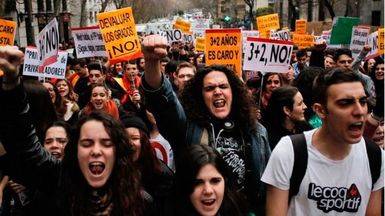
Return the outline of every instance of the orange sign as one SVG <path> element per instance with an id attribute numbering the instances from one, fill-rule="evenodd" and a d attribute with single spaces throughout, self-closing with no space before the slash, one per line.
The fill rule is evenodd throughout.
<path id="1" fill-rule="evenodd" d="M 313 35 L 303 34 L 298 34 L 294 33 L 293 36 L 292 40 L 296 46 L 297 45 L 300 48 L 298 49 L 302 49 L 313 46 L 314 44 L 314 40 L 315 40 Z"/>
<path id="2" fill-rule="evenodd" d="M 199 37 L 195 39 L 195 50 L 200 52 L 204 52 L 205 50 L 205 38 L 203 37 Z"/>
<path id="3" fill-rule="evenodd" d="M 384 54 L 384 28 L 380 28 L 379 30 L 378 28 L 378 54 Z"/>
<path id="4" fill-rule="evenodd" d="M 180 29 L 183 33 L 190 34 L 191 23 L 187 21 L 183 20 L 179 18 L 175 21 L 175 24 L 173 26 L 174 29 Z"/>
<path id="5" fill-rule="evenodd" d="M 4 46 L 8 45 L 13 46 L 14 44 L 15 35 L 16 31 L 16 22 L 2 19 L 0 19 L 0 46 Z"/>
<path id="6" fill-rule="evenodd" d="M 307 20 L 301 19 L 300 20 L 296 20 L 295 27 L 295 33 L 300 34 L 306 34 L 307 28 Z"/>
<path id="7" fill-rule="evenodd" d="M 97 14 L 99 22 L 99 27 L 101 31 L 110 63 L 110 64 L 114 64 L 118 62 L 125 61 L 137 58 L 141 56 L 141 44 L 138 35 L 137 35 L 135 23 L 131 7 L 127 7 L 120 9 L 116 10 Z"/>
<path id="8" fill-rule="evenodd" d="M 242 61 L 242 35 L 240 29 L 207 29 L 205 33 L 205 55 L 206 65 L 219 64 L 225 65 L 232 69 L 240 78 L 242 75 L 241 63 Z"/>
<path id="9" fill-rule="evenodd" d="M 270 34 L 270 30 L 276 30 L 280 28 L 279 21 L 279 17 L 277 13 L 273 14 L 271 14 L 257 17 L 256 22 L 257 20 L 257 26 L 260 33 L 260 36 L 264 38 L 269 38 Z"/>

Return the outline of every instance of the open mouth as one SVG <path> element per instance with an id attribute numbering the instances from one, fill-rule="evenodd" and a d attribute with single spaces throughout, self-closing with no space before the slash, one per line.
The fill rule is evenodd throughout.
<path id="1" fill-rule="evenodd" d="M 350 125 L 349 126 L 349 130 L 354 131 L 361 131 L 363 127 L 363 122 L 356 122 Z"/>
<path id="2" fill-rule="evenodd" d="M 204 199 L 206 200 L 201 200 L 201 203 L 205 206 L 210 206 L 214 204 L 215 203 L 215 199 Z"/>
<path id="3" fill-rule="evenodd" d="M 90 172 L 94 175 L 99 175 L 103 172 L 105 168 L 105 164 L 101 162 L 91 162 L 93 163 L 89 163 L 89 168 Z"/>
<path id="4" fill-rule="evenodd" d="M 226 102 L 224 99 L 218 99 L 220 100 L 215 100 L 213 103 L 214 107 L 217 108 L 221 108 L 225 106 Z"/>
<path id="5" fill-rule="evenodd" d="M 51 155 L 58 159 L 60 159 L 62 155 L 60 152 L 51 152 Z"/>

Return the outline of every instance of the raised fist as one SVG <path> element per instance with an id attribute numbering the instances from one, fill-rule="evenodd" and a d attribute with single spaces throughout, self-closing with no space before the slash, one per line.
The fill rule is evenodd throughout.
<path id="1" fill-rule="evenodd" d="M 167 56 L 167 40 L 165 37 L 158 35 L 149 35 L 144 38 L 142 42 L 142 51 L 146 60 L 146 61 L 151 60 L 158 60 L 166 56 Z"/>
<path id="2" fill-rule="evenodd" d="M 0 47 L 0 68 L 4 73 L 3 83 L 4 82 L 10 83 L 12 82 L 16 82 L 16 78 L 18 77 L 18 66 L 22 64 L 24 57 L 24 53 L 10 46 L 6 46 L 4 47 Z"/>

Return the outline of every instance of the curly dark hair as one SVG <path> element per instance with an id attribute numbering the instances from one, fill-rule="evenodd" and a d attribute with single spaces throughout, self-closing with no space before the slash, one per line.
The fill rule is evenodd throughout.
<path id="1" fill-rule="evenodd" d="M 113 170 L 104 188 L 109 192 L 113 208 L 112 215 L 142 215 L 143 205 L 142 199 L 140 193 L 140 178 L 138 170 L 134 167 L 133 157 L 134 151 L 130 144 L 128 136 L 121 123 L 116 120 L 112 117 L 102 112 L 93 112 L 89 115 L 83 116 L 79 121 L 73 134 L 73 140 L 65 147 L 65 155 L 63 159 L 63 186 L 65 190 L 66 204 L 70 205 L 70 211 L 71 215 L 89 215 L 90 209 L 90 199 L 92 188 L 89 186 L 80 169 L 77 156 L 78 152 L 78 143 L 81 128 L 86 122 L 93 121 L 102 122 L 108 135 L 110 136 L 112 142 L 115 146 L 115 160 Z"/>
<path id="2" fill-rule="evenodd" d="M 222 65 L 212 65 L 210 66 L 206 66 L 196 73 L 195 77 L 188 82 L 181 94 L 181 100 L 188 119 L 194 121 L 200 125 L 204 126 L 208 119 L 212 118 L 212 117 L 204 102 L 202 91 L 203 87 L 203 80 L 207 74 L 213 71 L 219 71 L 225 74 L 231 87 L 233 98 L 230 115 L 241 127 L 242 131 L 247 131 L 251 129 L 255 129 L 257 120 L 255 107 L 252 105 L 254 101 L 243 82 L 239 79 L 233 71 Z"/>

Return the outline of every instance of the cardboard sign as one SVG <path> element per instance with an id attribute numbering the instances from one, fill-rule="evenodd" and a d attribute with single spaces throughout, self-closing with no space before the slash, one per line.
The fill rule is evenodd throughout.
<path id="1" fill-rule="evenodd" d="M 76 49 L 76 54 L 77 58 L 98 57 L 107 57 L 107 53 L 106 52 L 102 35 L 98 26 L 92 26 L 94 27 L 76 28 L 71 29 L 72 35 L 73 36 Z"/>
<path id="2" fill-rule="evenodd" d="M 371 49 L 368 54 L 367 53 L 366 59 L 373 58 L 378 55 L 378 31 L 371 33 L 368 38 L 367 44 L 371 47 Z"/>
<path id="3" fill-rule="evenodd" d="M 14 44 L 16 30 L 16 26 L 17 26 L 16 22 L 2 19 L 0 19 L 0 46 L 4 46 L 8 45 L 13 46 Z"/>
<path id="4" fill-rule="evenodd" d="M 368 37 L 370 32 L 370 27 L 366 26 L 354 26 L 352 30 L 352 34 L 350 46 L 350 51 L 351 49 L 353 58 L 356 58 L 359 54 L 367 42 Z"/>
<path id="5" fill-rule="evenodd" d="M 64 79 L 65 77 L 66 68 L 67 62 L 67 57 L 68 55 L 66 51 L 59 51 L 57 61 L 44 67 L 43 73 L 38 72 L 38 68 L 40 64 L 38 57 L 38 49 L 34 47 L 26 47 L 24 58 L 23 75 L 39 77 L 46 77 L 51 78 Z"/>
<path id="6" fill-rule="evenodd" d="M 232 69 L 240 78 L 242 74 L 241 66 L 242 54 L 242 38 L 240 29 L 207 29 L 205 33 L 205 55 L 206 65 L 219 64 L 225 65 Z"/>
<path id="7" fill-rule="evenodd" d="M 380 28 L 378 31 L 378 53 L 379 55 L 384 54 L 384 28 Z"/>
<path id="8" fill-rule="evenodd" d="M 246 47 L 246 41 L 248 37 L 258 37 L 256 38 L 260 37 L 259 31 L 255 30 L 242 30 L 242 39 L 243 49 L 243 53 L 245 53 Z"/>
<path id="9" fill-rule="evenodd" d="M 105 45 L 106 51 L 107 51 L 110 64 L 115 64 L 115 63 L 129 60 L 137 58 L 141 55 L 141 44 L 138 35 L 137 35 L 135 23 L 131 7 L 121 8 L 117 10 L 96 14 L 99 21 L 99 27 L 101 31 Z"/>
<path id="10" fill-rule="evenodd" d="M 38 57 L 40 64 L 38 71 L 43 72 L 44 67 L 53 63 L 56 62 L 58 54 L 59 48 L 59 33 L 58 24 L 56 18 L 54 18 L 46 25 L 38 35 L 36 39 L 36 43 L 38 50 Z"/>
<path id="11" fill-rule="evenodd" d="M 204 52 L 205 50 L 205 38 L 201 37 L 199 37 L 195 39 L 195 50 L 199 52 Z"/>
<path id="12" fill-rule="evenodd" d="M 178 18 L 175 22 L 173 26 L 174 29 L 178 29 L 182 30 L 183 33 L 188 33 L 190 32 L 191 24 L 190 22 L 183 20 L 180 18 Z"/>
<path id="13" fill-rule="evenodd" d="M 359 24 L 360 20 L 359 18 L 355 17 L 338 17 L 333 20 L 333 24 L 330 41 L 330 44 L 350 44 L 351 38 L 351 34 L 353 26 L 357 26 Z"/>
<path id="14" fill-rule="evenodd" d="M 188 34 L 184 33 L 183 36 L 183 41 L 186 43 L 193 43 L 194 41 L 193 35 L 192 34 Z"/>
<path id="15" fill-rule="evenodd" d="M 313 35 L 303 34 L 295 34 L 294 32 L 293 36 L 293 40 L 294 44 L 298 46 L 300 50 L 301 49 L 302 49 L 313 46 L 314 44 L 314 37 Z"/>
<path id="16" fill-rule="evenodd" d="M 247 40 L 246 52 L 245 55 L 243 69 L 248 70 L 254 71 L 256 70 L 264 72 L 275 72 L 282 73 L 288 71 L 288 67 L 290 63 L 291 55 L 293 48 L 293 44 L 292 42 L 276 40 L 258 38 L 248 37 Z"/>
<path id="17" fill-rule="evenodd" d="M 181 30 L 177 29 L 173 29 L 173 30 L 164 31 L 166 32 L 162 35 L 165 36 L 167 38 L 168 44 L 172 44 L 172 42 L 181 41 L 182 41 L 183 37 L 183 34 Z"/>
<path id="18" fill-rule="evenodd" d="M 269 37 L 270 30 L 276 30 L 280 28 L 279 21 L 279 17 L 277 13 L 273 14 L 271 14 L 257 17 L 257 26 L 259 31 L 261 35 L 261 37 L 265 38 Z"/>
<path id="19" fill-rule="evenodd" d="M 270 35 L 270 39 L 277 40 L 290 41 L 291 39 L 290 35 L 290 31 L 288 30 L 282 30 L 275 32 L 276 31 L 271 32 Z"/>
<path id="20" fill-rule="evenodd" d="M 306 34 L 307 32 L 307 20 L 301 19 L 300 20 L 296 20 L 295 27 L 295 33 L 298 34 Z"/>

